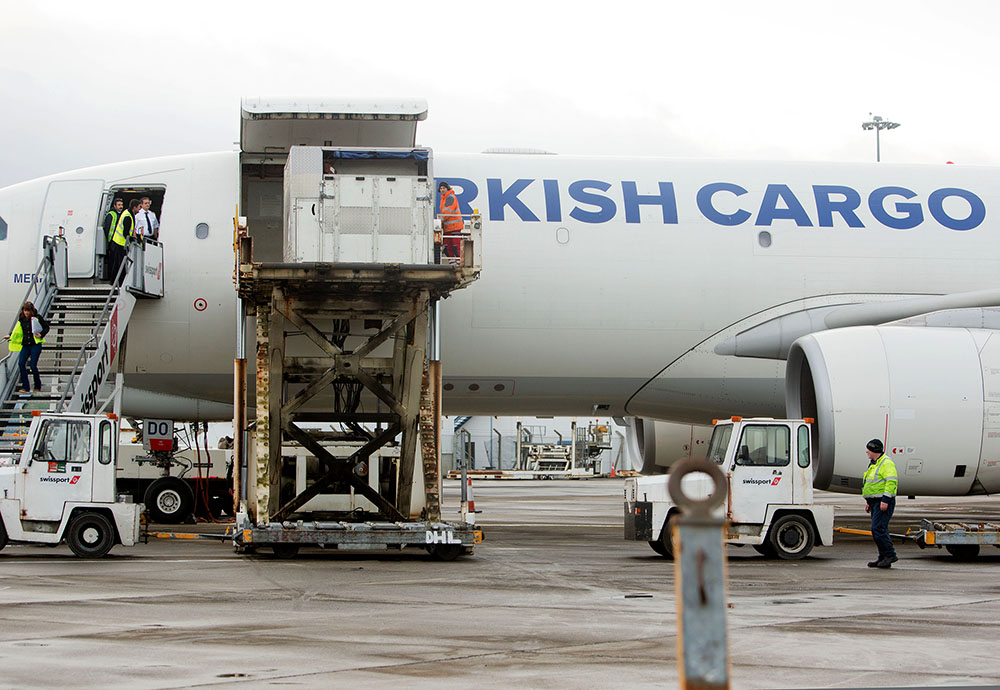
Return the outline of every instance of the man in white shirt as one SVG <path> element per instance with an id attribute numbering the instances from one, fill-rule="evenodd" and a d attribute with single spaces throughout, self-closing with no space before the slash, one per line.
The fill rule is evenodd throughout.
<path id="1" fill-rule="evenodd" d="M 149 239 L 158 239 L 158 235 L 159 223 L 154 212 L 150 211 L 151 201 L 149 197 L 142 197 L 141 202 L 141 208 L 135 215 L 135 231 L 136 235 Z"/>

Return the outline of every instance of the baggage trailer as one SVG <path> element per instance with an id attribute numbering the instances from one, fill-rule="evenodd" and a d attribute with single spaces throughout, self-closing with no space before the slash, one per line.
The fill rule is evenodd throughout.
<path id="1" fill-rule="evenodd" d="M 918 532 L 906 535 L 914 540 L 921 549 L 931 547 L 944 548 L 954 557 L 959 560 L 972 560 L 978 557 L 982 546 L 992 546 L 1000 548 L 1000 523 L 945 523 L 922 519 Z"/>
<path id="2" fill-rule="evenodd" d="M 277 557 L 290 558 L 298 554 L 300 546 L 307 545 L 351 551 L 376 551 L 399 550 L 409 547 L 421 548 L 441 560 L 449 561 L 472 552 L 474 547 L 482 541 L 482 531 L 472 525 L 435 522 L 369 522 L 314 521 L 300 522 L 271 523 L 265 527 L 245 527 L 235 538 L 242 550 L 252 552 L 259 546 L 269 547 Z"/>
<path id="3" fill-rule="evenodd" d="M 810 445 L 812 419 L 786 420 L 734 417 L 725 421 L 716 420 L 708 451 L 708 459 L 719 466 L 729 481 L 726 499 L 716 512 L 727 520 L 726 543 L 749 545 L 765 556 L 791 560 L 805 558 L 816 544 L 831 546 L 833 538 L 833 507 L 813 504 L 813 472 Z M 625 481 L 624 534 L 626 540 L 646 541 L 654 551 L 668 558 L 673 558 L 670 523 L 679 512 L 668 492 L 669 475 L 629 478 Z M 682 478 L 684 494 L 696 499 L 707 497 L 714 484 L 706 474 L 694 474 Z"/>

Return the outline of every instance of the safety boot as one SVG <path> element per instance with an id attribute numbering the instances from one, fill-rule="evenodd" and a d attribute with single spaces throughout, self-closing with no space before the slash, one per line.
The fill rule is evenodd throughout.
<path id="1" fill-rule="evenodd" d="M 885 558 L 877 562 L 876 567 L 885 569 L 890 568 L 893 563 L 898 561 L 898 556 L 894 555 Z"/>

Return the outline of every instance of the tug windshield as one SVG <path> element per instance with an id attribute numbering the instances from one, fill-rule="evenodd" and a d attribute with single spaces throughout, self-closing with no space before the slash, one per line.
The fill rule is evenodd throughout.
<path id="1" fill-rule="evenodd" d="M 733 427 L 730 423 L 725 425 L 716 426 L 711 437 L 707 454 L 708 460 L 716 464 L 721 465 L 725 459 L 727 450 L 732 433 Z"/>

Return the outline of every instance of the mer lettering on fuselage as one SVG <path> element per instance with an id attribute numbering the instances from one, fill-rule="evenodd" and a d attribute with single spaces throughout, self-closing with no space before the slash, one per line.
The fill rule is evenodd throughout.
<path id="1" fill-rule="evenodd" d="M 864 200 L 859 190 L 843 185 L 813 185 L 810 190 L 816 212 L 811 216 L 795 192 L 786 184 L 768 184 L 758 206 L 749 210 L 741 205 L 739 198 L 750 193 L 746 188 L 731 182 L 717 182 L 703 185 L 691 201 L 703 217 L 719 226 L 739 226 L 753 219 L 753 225 L 767 227 L 780 220 L 793 221 L 797 227 L 834 227 L 834 216 L 838 215 L 849 228 L 866 228 L 857 212 Z M 978 195 L 966 189 L 948 187 L 934 190 L 922 202 L 917 192 L 901 186 L 884 186 L 867 193 L 867 206 L 875 221 L 888 228 L 899 230 L 913 229 L 925 222 L 925 209 L 932 219 L 945 228 L 958 231 L 975 230 L 986 218 L 986 205 Z M 566 194 L 575 203 L 566 215 L 576 221 L 587 223 L 605 223 L 614 220 L 623 212 L 625 223 L 640 223 L 642 206 L 660 207 L 663 224 L 678 224 L 678 203 L 673 183 L 659 181 L 656 193 L 640 193 L 638 182 L 625 180 L 620 182 L 621 197 L 619 202 L 608 193 L 614 185 L 603 180 L 583 179 L 568 183 Z M 499 178 L 486 178 L 487 216 L 490 221 L 505 221 L 509 212 L 524 222 L 563 222 L 563 182 L 553 179 L 521 179 L 508 183 Z M 462 214 L 471 214 L 479 199 L 480 186 L 472 180 L 455 177 L 438 178 L 454 187 Z M 539 181 L 543 196 L 542 209 L 532 209 L 519 195 Z M 945 208 L 946 199 L 962 199 L 967 209 L 966 215 Z M 725 212 L 719 208 L 735 206 L 737 210 Z"/>

